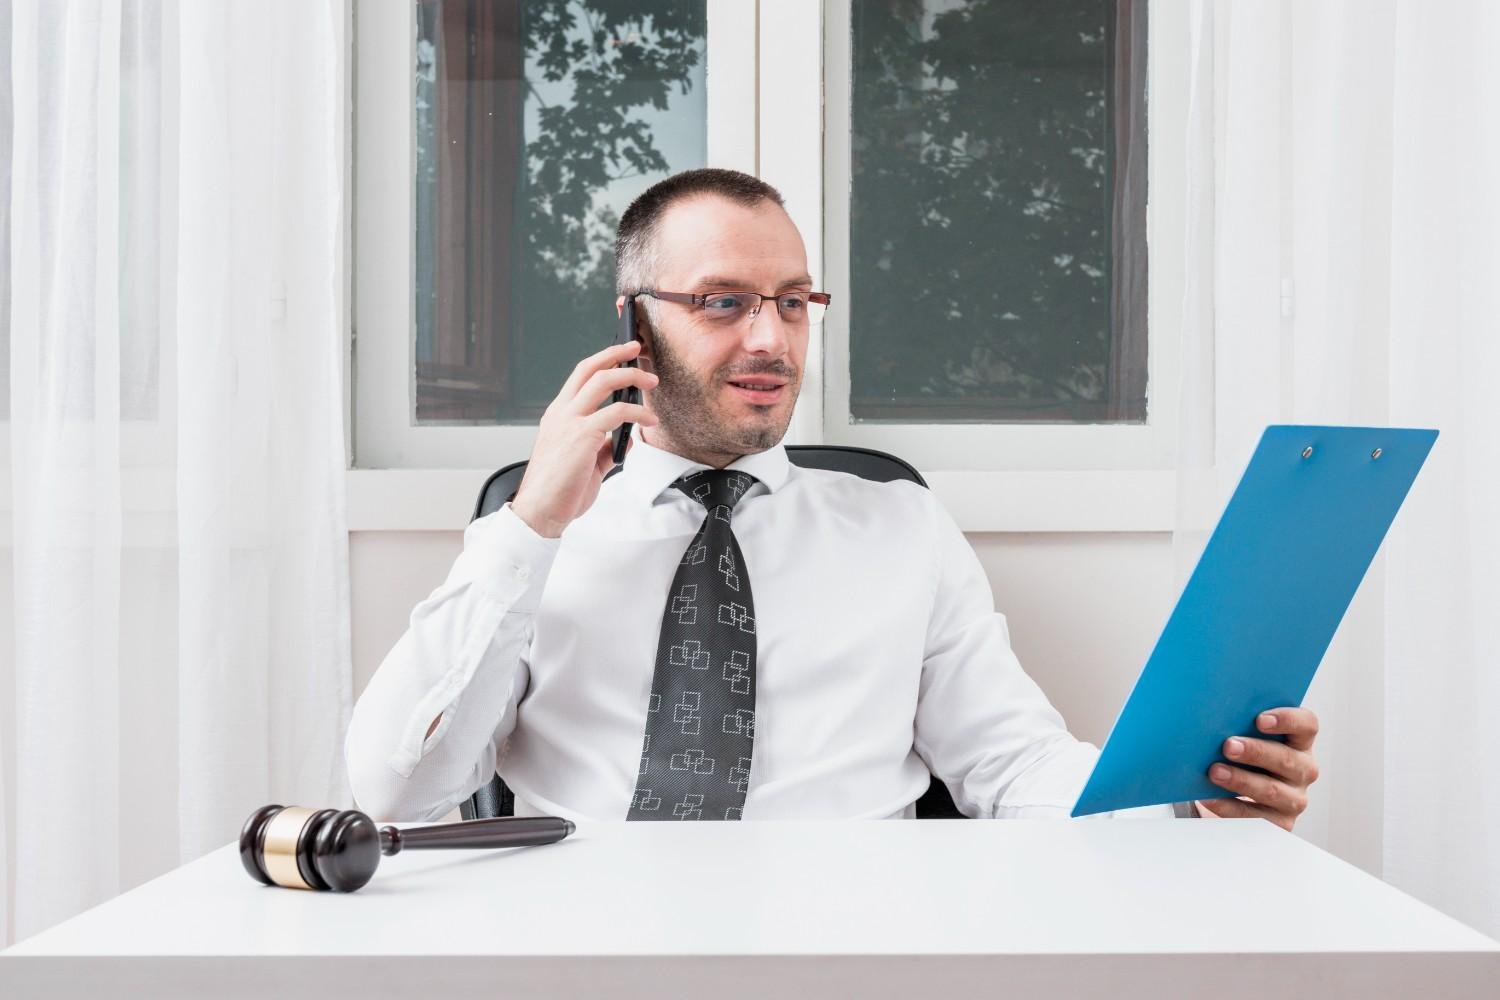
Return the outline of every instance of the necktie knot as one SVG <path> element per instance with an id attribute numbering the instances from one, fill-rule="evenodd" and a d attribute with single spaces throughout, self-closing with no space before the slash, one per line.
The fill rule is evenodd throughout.
<path id="1" fill-rule="evenodd" d="M 732 510 L 739 501 L 758 480 L 753 475 L 737 470 L 707 469 L 694 471 L 679 478 L 671 485 L 694 499 L 710 511 L 722 506 Z"/>

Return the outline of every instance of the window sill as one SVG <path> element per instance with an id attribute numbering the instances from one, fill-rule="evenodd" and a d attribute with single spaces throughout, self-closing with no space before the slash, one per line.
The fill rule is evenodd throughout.
<path id="1" fill-rule="evenodd" d="M 1175 504 L 1175 473 L 1170 470 L 1098 471 L 922 471 L 922 475 L 964 532 L 1170 532 L 1173 527 Z M 351 469 L 345 474 L 349 531 L 461 531 L 468 522 L 479 490 L 490 470 L 450 469 Z"/>

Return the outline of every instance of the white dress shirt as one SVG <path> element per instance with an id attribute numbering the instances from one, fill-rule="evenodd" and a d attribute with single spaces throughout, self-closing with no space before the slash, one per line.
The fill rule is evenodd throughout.
<path id="1" fill-rule="evenodd" d="M 1017 660 L 981 564 L 951 516 L 928 490 L 909 482 L 874 483 L 850 474 L 799 468 L 781 445 L 730 464 L 758 480 L 736 505 L 731 521 L 752 586 L 757 632 L 755 739 L 744 818 L 876 818 L 910 816 L 932 773 L 944 780 L 961 812 L 978 817 L 1067 816 L 1098 753 L 1069 734 L 1062 719 Z M 685 472 L 708 467 L 646 444 L 638 434 L 623 470 L 603 483 L 594 505 L 553 540 L 538 535 L 506 505 L 466 527 L 463 550 L 444 583 L 413 609 L 407 630 L 374 674 L 355 708 L 345 743 L 349 777 L 357 805 L 381 820 L 440 819 L 499 771 L 516 796 L 516 815 L 550 814 L 572 819 L 625 819 L 634 792 L 664 608 L 677 563 L 706 515 L 702 505 L 669 485 Z M 1168 806 L 1130 812 L 1171 816 Z"/>

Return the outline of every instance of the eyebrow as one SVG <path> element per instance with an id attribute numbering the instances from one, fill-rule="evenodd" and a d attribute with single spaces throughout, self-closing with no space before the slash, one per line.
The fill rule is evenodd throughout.
<path id="1" fill-rule="evenodd" d="M 693 286 L 693 290 L 713 289 L 726 290 L 749 290 L 754 283 L 741 278 L 712 275 L 699 279 Z M 811 286 L 812 280 L 810 275 L 805 274 L 782 282 L 776 287 L 785 288 L 805 285 Z"/>

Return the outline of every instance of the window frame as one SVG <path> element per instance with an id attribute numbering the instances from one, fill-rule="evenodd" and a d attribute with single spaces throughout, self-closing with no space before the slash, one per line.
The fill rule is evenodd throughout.
<path id="1" fill-rule="evenodd" d="M 708 0 L 708 163 L 751 172 L 779 188 L 806 242 L 814 283 L 834 293 L 836 303 L 809 341 L 802 391 L 785 438 L 785 444 L 851 444 L 891 451 L 916 465 L 964 531 L 1169 531 L 1173 528 L 1186 186 L 1184 124 L 1189 80 L 1189 12 L 1179 4 L 1149 0 L 1147 240 L 1151 256 L 1148 295 L 1148 412 L 1145 424 L 872 424 L 840 426 L 834 415 L 848 408 L 848 347 L 848 203 L 824 193 L 848 189 L 849 58 L 850 0 Z M 354 205 L 354 313 L 351 334 L 351 468 L 348 485 L 351 530 L 454 530 L 465 522 L 485 472 L 529 456 L 535 427 L 393 427 L 392 412 L 409 422 L 412 300 L 411 90 L 410 43 L 415 24 L 410 3 L 358 5 L 355 20 Z M 379 405 L 393 393 L 369 379 L 371 363 L 386 363 L 402 375 L 398 406 Z M 742 114 L 747 101 L 754 101 L 758 128 L 729 133 L 713 128 L 716 116 Z M 387 192 L 400 183 L 400 208 L 359 192 Z M 763 144 L 758 137 L 772 124 L 778 141 Z M 384 108 L 378 119 L 358 108 Z"/>

